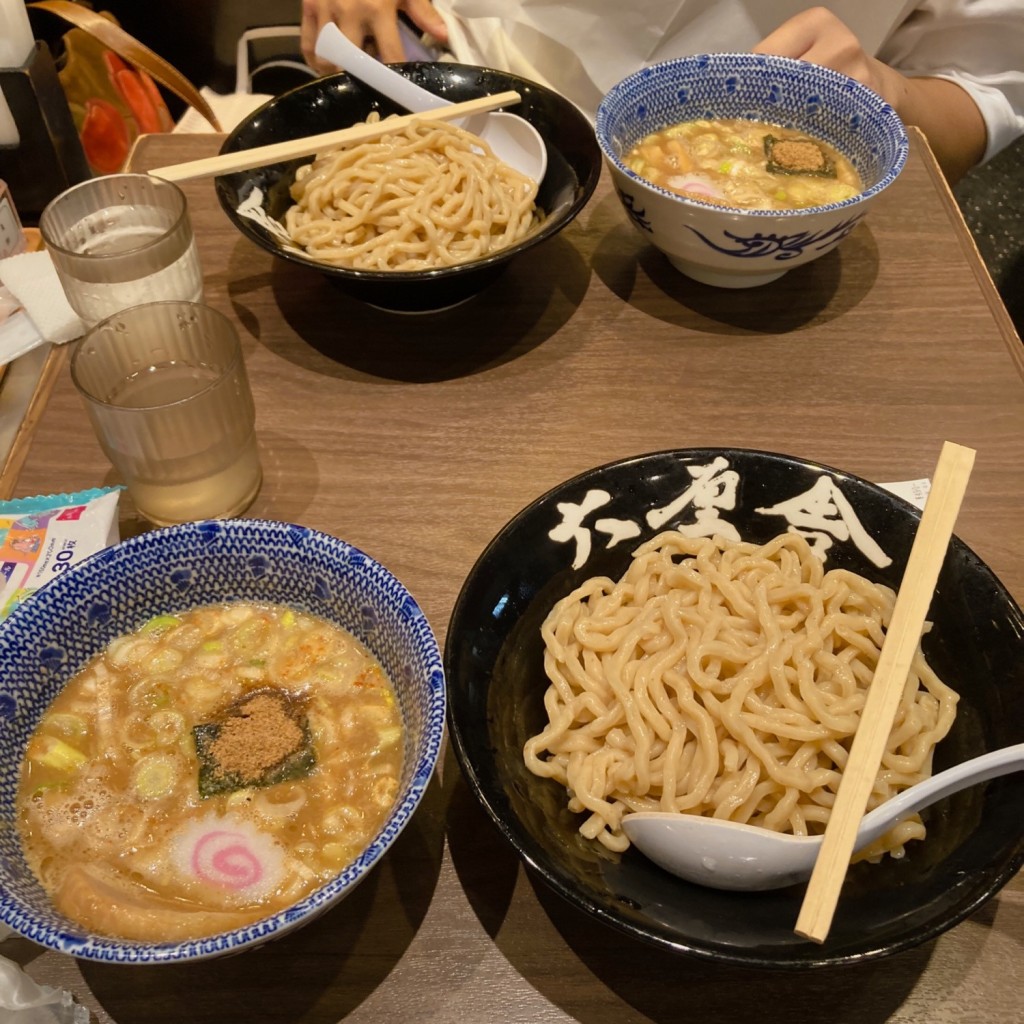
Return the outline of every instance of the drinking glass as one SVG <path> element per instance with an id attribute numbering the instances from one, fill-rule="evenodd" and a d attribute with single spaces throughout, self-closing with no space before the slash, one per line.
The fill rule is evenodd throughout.
<path id="1" fill-rule="evenodd" d="M 169 301 L 136 305 L 101 322 L 76 343 L 71 360 L 71 378 L 84 400 L 102 449 L 120 473 L 140 513 L 157 525 L 236 515 L 250 505 L 263 480 L 255 436 L 255 410 L 238 335 L 230 319 L 210 307 L 191 302 Z"/>
<path id="2" fill-rule="evenodd" d="M 73 186 L 52 200 L 40 216 L 39 229 L 71 307 L 89 327 L 125 308 L 150 301 L 165 300 L 203 301 L 203 282 L 199 259 L 184 194 L 177 185 L 148 175 L 127 173 L 97 177 Z"/>

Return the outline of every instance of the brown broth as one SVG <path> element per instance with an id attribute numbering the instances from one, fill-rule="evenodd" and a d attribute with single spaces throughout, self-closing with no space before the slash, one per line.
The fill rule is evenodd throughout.
<path id="1" fill-rule="evenodd" d="M 116 639 L 67 684 L 46 712 L 29 743 L 19 783 L 17 820 L 27 861 L 61 912 L 93 932 L 144 941 L 168 941 L 199 937 L 234 928 L 280 911 L 326 882 L 361 853 L 386 821 L 399 787 L 404 741 L 400 710 L 390 683 L 367 649 L 349 633 L 317 617 L 281 606 L 237 602 L 158 617 L 131 635 Z M 220 724 L 259 693 L 269 694 L 301 719 L 304 750 L 313 752 L 300 776 L 271 784 L 243 782 L 242 788 L 200 796 L 195 728 Z M 253 749 L 272 748 L 269 732 Z"/>
<path id="2" fill-rule="evenodd" d="M 689 199 L 743 209 L 798 209 L 838 202 L 861 193 L 864 185 L 849 159 L 830 145 L 801 132 L 768 123 L 739 119 L 706 119 L 679 123 L 644 137 L 627 155 L 624 162 L 633 172 L 657 185 Z M 784 142 L 809 142 L 821 152 L 827 165 L 834 169 L 834 177 L 816 173 L 782 173 L 770 171 L 765 136 Z"/>

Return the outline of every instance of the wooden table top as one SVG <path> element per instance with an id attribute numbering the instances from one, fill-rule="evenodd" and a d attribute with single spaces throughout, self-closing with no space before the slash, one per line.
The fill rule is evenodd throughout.
<path id="1" fill-rule="evenodd" d="M 840 249 L 762 289 L 723 292 L 679 276 L 628 224 L 606 176 L 578 220 L 529 259 L 519 260 L 481 297 L 448 312 L 416 317 L 390 315 L 364 306 L 333 290 L 322 277 L 275 260 L 241 236 L 223 215 L 209 180 L 185 183 L 205 273 L 207 302 L 232 317 L 241 332 L 254 392 L 265 482 L 250 515 L 294 521 L 344 537 L 388 566 L 417 595 L 441 642 L 460 585 L 487 541 L 525 504 L 562 480 L 604 462 L 659 449 L 704 446 L 760 448 L 814 460 L 881 482 L 929 476 L 945 438 L 976 448 L 979 455 L 956 531 L 1022 600 L 1024 588 L 1024 352 L 928 149 L 915 131 L 906 170 Z M 719 967 L 636 944 L 570 908 L 529 875 L 475 802 L 450 752 L 423 805 L 386 859 L 355 893 L 306 929 L 242 956 L 185 967 L 121 967 L 80 962 L 11 938 L 0 947 L 40 981 L 71 990 L 102 1021 L 489 1022 L 668 1023 L 692 1017 L 718 1024 L 756 1016 L 766 1024 L 799 1021 L 920 1024 L 1020 1021 L 1024 885 L 1021 875 L 970 919 L 921 948 L 856 968 L 798 974 Z M 62 365 L 10 490 L 20 496 L 115 483 Z M 218 136 L 149 136 L 132 157 L 137 170 L 211 154 L 220 146 Z M 122 502 L 122 537 L 143 529 L 126 497 Z"/>

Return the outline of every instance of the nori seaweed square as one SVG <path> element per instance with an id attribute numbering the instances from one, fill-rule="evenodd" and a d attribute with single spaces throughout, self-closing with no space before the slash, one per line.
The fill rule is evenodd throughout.
<path id="1" fill-rule="evenodd" d="M 767 134 L 764 138 L 764 147 L 767 159 L 766 170 L 770 173 L 792 175 L 796 174 L 832 178 L 837 178 L 835 163 L 815 140 L 806 138 L 794 139 L 780 139 Z M 820 153 L 823 163 L 821 169 L 811 170 L 788 167 L 775 159 L 774 150 L 777 143 L 798 142 L 811 145 Z"/>
<path id="2" fill-rule="evenodd" d="M 199 724 L 193 727 L 192 732 L 199 764 L 198 779 L 198 792 L 203 798 L 249 788 L 263 788 L 308 776 L 316 766 L 317 761 L 307 721 L 303 718 L 296 721 L 302 731 L 302 742 L 282 760 L 251 777 L 243 777 L 239 772 L 221 772 L 219 763 L 212 753 L 212 747 L 219 735 L 224 721 Z"/>

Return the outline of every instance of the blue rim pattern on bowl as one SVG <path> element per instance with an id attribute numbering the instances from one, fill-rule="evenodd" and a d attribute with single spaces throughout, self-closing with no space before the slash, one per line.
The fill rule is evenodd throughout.
<path id="1" fill-rule="evenodd" d="M 440 751 L 446 711 L 446 690 L 439 647 L 424 613 L 402 583 L 379 563 L 352 545 L 329 535 L 297 525 L 252 519 L 190 523 L 147 533 L 97 553 L 39 591 L 0 626 L 0 719 L 5 757 L 0 758 L 0 821 L 12 823 L 21 755 L 36 720 L 63 683 L 112 638 L 137 628 L 155 613 L 233 599 L 286 603 L 343 624 L 369 647 L 395 685 L 407 733 L 407 751 L 399 798 L 383 829 L 360 856 L 332 880 L 286 910 L 240 929 L 192 941 L 147 944 L 87 935 L 53 909 L 44 916 L 31 909 L 49 902 L 25 862 L 15 828 L 0 827 L 0 920 L 41 945 L 82 958 L 110 962 L 147 963 L 195 960 L 237 951 L 279 935 L 308 920 L 356 885 L 385 853 L 411 818 L 431 779 Z M 423 679 L 419 687 L 401 684 Z"/>
<path id="2" fill-rule="evenodd" d="M 612 87 L 598 108 L 595 125 L 598 143 L 606 159 L 627 176 L 680 203 L 706 208 L 707 204 L 681 196 L 641 178 L 626 165 L 621 156 L 648 134 L 682 121 L 710 117 L 764 119 L 765 108 L 778 115 L 773 123 L 808 131 L 847 154 L 864 180 L 874 182 L 860 194 L 840 202 L 799 210 L 743 210 L 744 215 L 768 217 L 800 216 L 812 209 L 818 211 L 840 210 L 859 204 L 887 188 L 903 169 L 910 145 L 903 124 L 892 107 L 871 90 L 843 74 L 805 61 L 766 55 L 722 53 L 676 58 L 636 71 Z M 868 142 L 868 134 L 882 139 L 882 144 Z"/>

